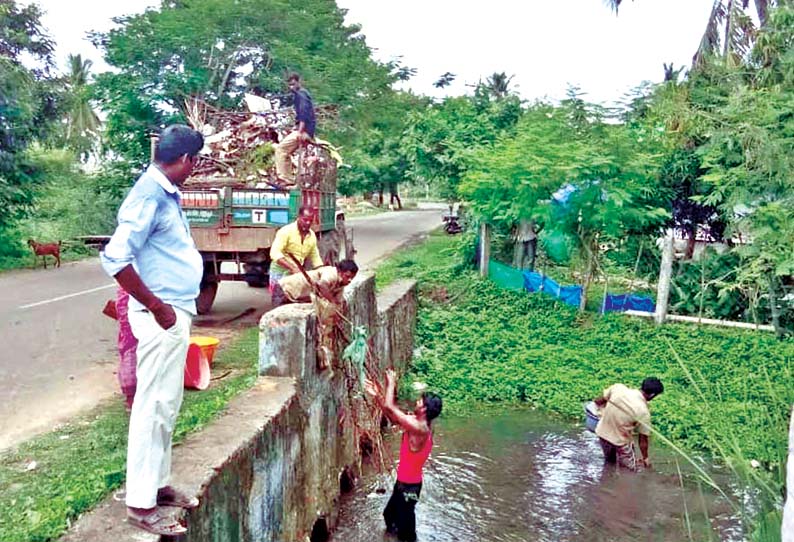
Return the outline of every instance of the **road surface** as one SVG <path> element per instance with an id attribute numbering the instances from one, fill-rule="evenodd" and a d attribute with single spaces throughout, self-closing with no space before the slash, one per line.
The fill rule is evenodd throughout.
<path id="1" fill-rule="evenodd" d="M 79 413 L 118 393 L 115 371 L 118 361 L 116 346 L 117 323 L 100 313 L 106 301 L 115 298 L 115 283 L 103 272 L 98 257 L 66 264 L 59 268 L 17 270 L 0 275 L 0 392 L 0 451 L 38 433 L 50 430 Z M 371 268 L 375 262 L 418 234 L 427 232 L 441 225 L 441 209 L 392 212 L 348 220 L 348 225 L 353 228 L 358 263 L 364 269 Z M 222 282 L 212 312 L 195 320 L 195 329 L 226 339 L 242 328 L 255 325 L 262 313 L 269 308 L 269 296 L 266 289 L 249 288 L 242 282 Z"/>

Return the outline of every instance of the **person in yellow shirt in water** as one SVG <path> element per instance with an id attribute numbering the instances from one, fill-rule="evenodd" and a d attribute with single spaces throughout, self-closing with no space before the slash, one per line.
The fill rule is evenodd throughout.
<path id="1" fill-rule="evenodd" d="M 595 433 L 598 437 L 607 463 L 616 463 L 622 467 L 636 472 L 638 465 L 634 445 L 634 432 L 639 433 L 639 446 L 641 454 L 640 463 L 647 468 L 651 467 L 649 456 L 649 438 L 651 431 L 648 403 L 664 391 L 664 386 L 658 378 L 652 377 L 644 379 L 640 389 L 629 388 L 622 384 L 615 384 L 604 390 L 603 395 L 593 400 L 601 410 L 601 417 L 596 427 Z"/>
<path id="2" fill-rule="evenodd" d="M 270 250 L 271 266 L 270 265 L 269 287 L 272 303 L 274 307 L 284 304 L 283 292 L 279 285 L 279 281 L 284 277 L 294 274 L 300 274 L 299 265 L 304 267 L 308 259 L 313 269 L 323 266 L 323 262 L 318 250 L 316 234 L 310 229 L 316 216 L 309 207 L 301 207 L 295 222 L 286 225 L 279 229 L 276 234 Z M 292 258 L 297 259 L 297 264 Z"/>

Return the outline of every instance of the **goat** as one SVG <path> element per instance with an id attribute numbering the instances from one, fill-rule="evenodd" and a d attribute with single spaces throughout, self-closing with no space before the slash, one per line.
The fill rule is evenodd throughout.
<path id="1" fill-rule="evenodd" d="M 36 265 L 35 257 L 41 256 L 44 263 L 44 268 L 47 269 L 46 256 L 50 255 L 54 257 L 56 261 L 56 267 L 60 267 L 61 263 L 60 255 L 61 241 L 54 243 L 39 243 L 30 238 L 27 242 L 28 246 L 30 246 L 34 253 L 34 268 Z"/>

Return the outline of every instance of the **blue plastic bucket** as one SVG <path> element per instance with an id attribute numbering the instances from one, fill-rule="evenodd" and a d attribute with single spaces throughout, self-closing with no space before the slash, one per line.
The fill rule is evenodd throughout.
<path id="1" fill-rule="evenodd" d="M 584 404 L 585 422 L 586 429 L 594 433 L 601 416 L 598 415 L 598 408 L 594 401 Z"/>

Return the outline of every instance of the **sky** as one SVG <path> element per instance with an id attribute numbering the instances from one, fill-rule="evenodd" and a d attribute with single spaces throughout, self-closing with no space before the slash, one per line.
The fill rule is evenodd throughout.
<path id="1" fill-rule="evenodd" d="M 417 93 L 438 97 L 470 93 L 473 85 L 497 71 L 513 77 L 511 84 L 523 99 L 562 98 L 569 83 L 579 86 L 591 102 L 611 103 L 644 81 L 659 82 L 663 76 L 663 62 L 688 67 L 704 30 L 713 0 L 624 0 L 617 17 L 601 0 L 337 0 L 338 6 L 348 10 L 346 22 L 360 24 L 376 59 L 384 61 L 400 58 L 403 65 L 416 69 L 418 74 L 403 86 Z M 57 43 L 56 60 L 62 68 L 69 53 L 78 53 L 94 61 L 94 71 L 107 69 L 99 52 L 84 38 L 88 30 L 109 30 L 114 16 L 140 12 L 159 5 L 159 0 L 37 0 L 45 12 L 43 23 Z M 433 83 L 446 71 L 457 75 L 452 85 L 442 90 L 433 87 Z"/>

